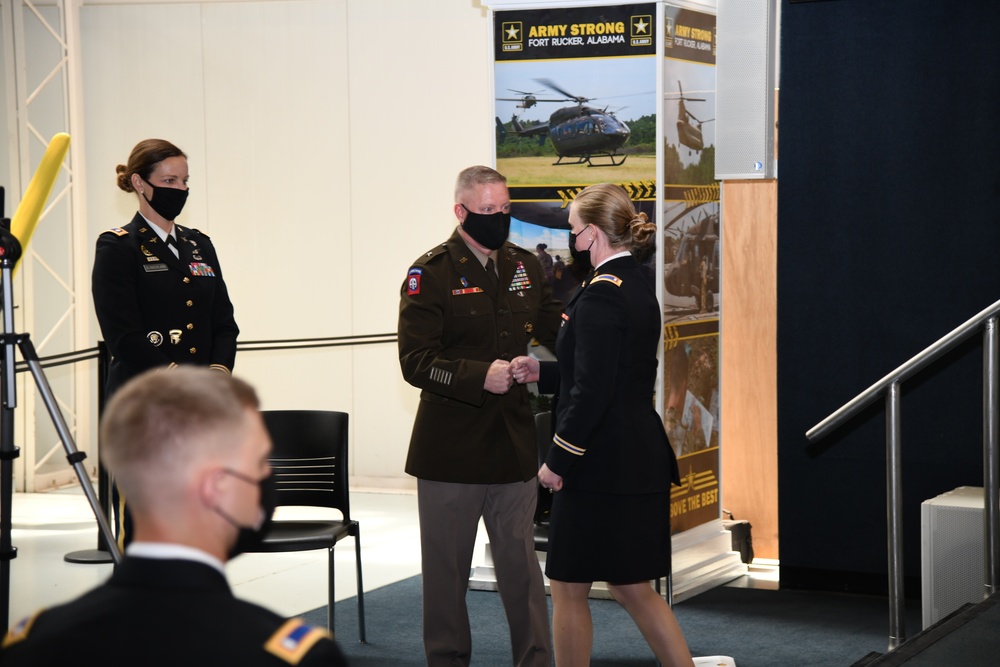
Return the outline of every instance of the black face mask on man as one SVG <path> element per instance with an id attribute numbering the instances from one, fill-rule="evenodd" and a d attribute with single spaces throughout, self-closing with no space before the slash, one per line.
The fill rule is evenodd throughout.
<path id="1" fill-rule="evenodd" d="M 258 549 L 262 542 L 263 537 L 270 526 L 277 502 L 275 477 L 273 472 L 260 480 L 256 480 L 234 470 L 226 468 L 224 472 L 242 481 L 259 486 L 260 492 L 260 512 L 257 520 L 252 526 L 244 526 L 216 506 L 214 510 L 239 531 L 237 538 L 228 554 L 230 559 L 242 553 L 253 552 Z"/>
<path id="2" fill-rule="evenodd" d="M 173 221 L 182 211 L 189 193 L 189 189 L 183 189 L 164 187 L 156 187 L 146 181 L 153 197 L 147 197 L 144 190 L 140 193 L 154 211 L 168 221 Z"/>
<path id="3" fill-rule="evenodd" d="M 461 227 L 478 244 L 490 250 L 496 250 L 503 246 L 508 237 L 509 233 L 511 218 L 510 214 L 501 211 L 491 214 L 472 213 L 464 204 L 460 204 L 468 213 Z"/>

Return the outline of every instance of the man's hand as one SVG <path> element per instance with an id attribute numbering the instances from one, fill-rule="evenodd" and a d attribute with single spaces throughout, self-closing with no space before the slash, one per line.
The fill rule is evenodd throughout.
<path id="1" fill-rule="evenodd" d="M 510 363 L 504 360 L 496 359 L 491 365 L 487 373 L 484 385 L 484 389 L 489 392 L 495 394 L 504 394 L 508 392 L 513 383 L 513 378 L 510 369 Z"/>

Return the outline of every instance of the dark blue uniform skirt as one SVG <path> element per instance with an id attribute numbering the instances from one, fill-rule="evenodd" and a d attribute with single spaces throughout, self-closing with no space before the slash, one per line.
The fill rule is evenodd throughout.
<path id="1" fill-rule="evenodd" d="M 564 488 L 553 495 L 545 573 L 551 579 L 566 582 L 587 582 L 602 581 L 620 584 L 634 583 L 668 576 L 671 567 L 670 491 L 650 494 L 628 495 L 589 492 Z"/>

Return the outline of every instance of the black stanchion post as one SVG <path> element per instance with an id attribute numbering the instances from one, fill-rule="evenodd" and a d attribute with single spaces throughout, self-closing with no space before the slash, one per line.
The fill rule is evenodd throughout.
<path id="1" fill-rule="evenodd" d="M 104 535 L 98 531 L 96 548 L 74 551 L 64 555 L 64 561 L 81 564 L 105 564 L 113 561 Z M 104 341 L 98 341 L 98 419 L 103 413 L 108 371 L 110 364 L 110 354 Z M 98 500 L 102 512 L 109 522 L 112 518 L 110 513 L 111 501 L 111 482 L 110 475 L 102 464 L 98 463 L 98 482 L 97 486 Z"/>

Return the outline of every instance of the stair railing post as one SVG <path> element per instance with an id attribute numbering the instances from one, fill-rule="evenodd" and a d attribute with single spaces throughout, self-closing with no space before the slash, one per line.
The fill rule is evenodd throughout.
<path id="1" fill-rule="evenodd" d="M 903 568 L 902 515 L 902 493 L 900 385 L 897 380 L 888 387 L 886 398 L 887 497 L 888 558 L 890 621 L 889 651 L 893 650 L 905 641 L 905 629 Z"/>
<path id="2" fill-rule="evenodd" d="M 997 316 L 993 315 L 985 322 L 983 346 L 984 354 L 984 373 L 983 408 L 984 420 L 983 437 L 984 497 L 985 577 L 984 598 L 996 592 L 1000 576 L 1000 490 L 998 486 L 1000 482 L 1000 431 L 998 419 L 998 389 L 1000 382 L 997 371 L 999 334 L 997 328 Z"/>

